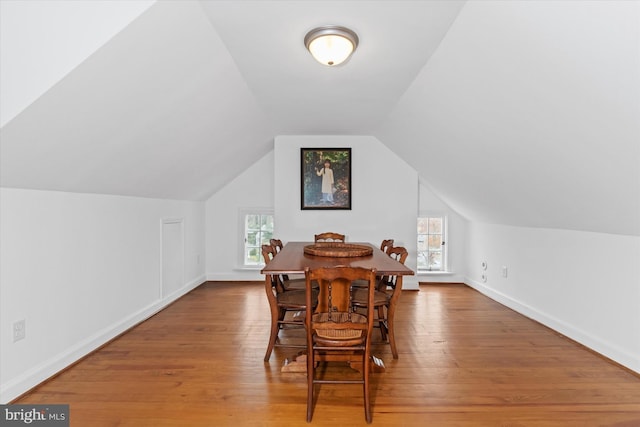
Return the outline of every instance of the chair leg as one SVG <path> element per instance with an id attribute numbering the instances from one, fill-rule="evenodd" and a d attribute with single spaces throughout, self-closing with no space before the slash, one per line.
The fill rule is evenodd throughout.
<path id="1" fill-rule="evenodd" d="M 387 326 L 385 321 L 384 306 L 379 306 L 378 309 L 378 315 L 377 313 L 379 325 L 382 340 L 385 341 L 387 340 Z"/>
<path id="2" fill-rule="evenodd" d="M 276 311 L 272 311 L 271 328 L 270 332 L 270 336 L 268 346 L 264 357 L 264 361 L 267 362 L 269 361 L 272 351 L 275 346 L 275 343 L 277 339 L 280 327 L 279 321 L 283 314 L 283 310 L 279 309 Z"/>
<path id="3" fill-rule="evenodd" d="M 369 352 L 365 352 L 363 360 L 363 374 L 364 384 L 363 386 L 364 402 L 365 418 L 367 423 L 371 423 L 372 419 L 370 404 L 369 381 L 369 374 L 371 367 L 371 358 Z"/>
<path id="4" fill-rule="evenodd" d="M 394 359 L 398 359 L 398 353 L 395 341 L 394 326 L 394 322 L 395 307 L 387 307 L 387 319 L 388 331 L 389 341 L 392 353 Z"/>
<path id="5" fill-rule="evenodd" d="M 314 380 L 315 375 L 314 368 L 314 354 L 313 349 L 309 350 L 307 356 L 307 384 L 308 388 L 307 403 L 307 422 L 311 422 L 313 414 L 313 402 Z"/>

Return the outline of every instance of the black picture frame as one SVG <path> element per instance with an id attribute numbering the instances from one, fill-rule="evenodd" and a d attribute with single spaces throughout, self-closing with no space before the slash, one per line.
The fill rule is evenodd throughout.
<path id="1" fill-rule="evenodd" d="M 351 167 L 352 163 L 351 148 L 301 148 L 301 210 L 351 210 L 352 190 Z M 325 169 L 325 164 L 328 160 L 329 169 Z M 331 175 L 334 179 L 331 184 Z"/>

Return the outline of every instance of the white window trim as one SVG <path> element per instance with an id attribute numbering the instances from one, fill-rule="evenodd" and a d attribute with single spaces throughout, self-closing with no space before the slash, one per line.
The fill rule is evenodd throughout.
<path id="1" fill-rule="evenodd" d="M 441 270 L 431 270 L 419 269 L 416 264 L 416 275 L 449 275 L 454 274 L 449 271 L 449 255 L 448 251 L 449 245 L 449 230 L 448 232 L 449 220 L 447 214 L 440 212 L 420 212 L 418 217 L 416 220 L 416 227 L 417 225 L 417 219 L 421 218 L 438 217 L 443 218 L 443 233 L 444 246 L 442 253 L 443 264 Z M 416 234 L 416 252 L 417 250 L 417 232 Z"/>

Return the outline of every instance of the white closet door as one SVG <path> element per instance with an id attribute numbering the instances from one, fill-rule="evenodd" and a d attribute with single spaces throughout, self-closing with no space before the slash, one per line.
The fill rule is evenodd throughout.
<path id="1" fill-rule="evenodd" d="M 184 226 L 183 219 L 167 219 L 162 221 L 162 280 L 161 297 L 164 298 L 181 288 L 184 284 Z"/>

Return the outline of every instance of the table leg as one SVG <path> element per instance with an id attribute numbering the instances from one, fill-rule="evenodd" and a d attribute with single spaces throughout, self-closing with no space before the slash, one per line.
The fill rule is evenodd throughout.
<path id="1" fill-rule="evenodd" d="M 264 357 L 264 361 L 267 362 L 269 360 L 277 338 L 278 334 L 279 324 L 278 326 L 279 313 L 279 309 L 275 295 L 273 293 L 273 287 L 271 275 L 267 274 L 265 277 L 265 289 L 269 303 L 271 316 L 271 323 L 270 336 L 267 349 Z"/>

